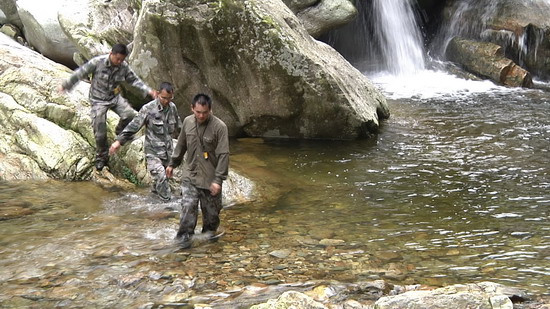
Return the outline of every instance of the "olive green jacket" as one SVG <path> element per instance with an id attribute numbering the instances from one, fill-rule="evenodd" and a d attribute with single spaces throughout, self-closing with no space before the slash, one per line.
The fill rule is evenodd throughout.
<path id="1" fill-rule="evenodd" d="M 181 164 L 185 154 L 185 162 L 183 170 L 183 180 L 187 180 L 197 187 L 208 190 L 213 182 L 222 185 L 223 180 L 227 179 L 229 163 L 229 145 L 228 130 L 226 124 L 221 120 L 213 115 L 210 115 L 208 120 L 199 125 L 194 115 L 190 115 L 185 118 L 169 166 L 177 167 Z"/>

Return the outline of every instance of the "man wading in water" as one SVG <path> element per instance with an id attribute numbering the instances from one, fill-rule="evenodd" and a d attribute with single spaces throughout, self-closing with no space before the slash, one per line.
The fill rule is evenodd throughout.
<path id="1" fill-rule="evenodd" d="M 208 238 L 213 238 L 221 235 L 216 235 L 220 223 L 219 214 L 222 208 L 222 182 L 227 178 L 229 162 L 229 151 L 228 130 L 226 124 L 211 113 L 212 105 L 211 97 L 204 94 L 197 94 L 193 99 L 191 106 L 193 114 L 188 116 L 184 119 L 178 141 L 169 164 L 165 171 L 169 179 L 173 174 L 173 169 L 181 164 L 185 154 L 186 163 L 183 170 L 182 185 L 182 204 L 179 228 L 176 237 L 182 247 L 187 249 L 191 246 L 198 215 L 198 205 L 200 201 L 203 222 L 202 233 Z"/>
<path id="2" fill-rule="evenodd" d="M 144 150 L 147 164 L 147 168 L 151 175 L 153 182 L 152 192 L 164 201 L 169 201 L 172 195 L 165 169 L 169 161 L 173 149 L 172 136 L 178 136 L 181 126 L 181 121 L 175 104 L 171 101 L 174 96 L 174 90 L 172 85 L 166 81 L 160 84 L 157 100 L 153 100 L 142 107 L 138 114 L 118 136 L 109 149 L 109 154 L 112 155 L 117 152 L 120 147 L 134 138 L 135 134 L 145 125 L 145 131 Z"/>
<path id="3" fill-rule="evenodd" d="M 87 77 L 92 74 L 91 85 L 89 93 L 89 98 L 91 105 L 91 115 L 92 123 L 96 144 L 96 170 L 101 171 L 108 163 L 109 158 L 108 151 L 106 116 L 107 112 L 110 108 L 120 116 L 120 120 L 114 132 L 118 135 L 134 117 L 136 112 L 120 94 L 120 83 L 125 82 L 142 91 L 145 97 L 148 94 L 154 98 L 157 98 L 157 91 L 153 90 L 142 81 L 131 69 L 128 64 L 124 61 L 129 53 L 126 45 L 120 44 L 115 44 L 109 54 L 95 57 L 76 70 L 69 79 L 65 80 L 59 88 L 60 92 L 71 90 L 79 81 Z"/>

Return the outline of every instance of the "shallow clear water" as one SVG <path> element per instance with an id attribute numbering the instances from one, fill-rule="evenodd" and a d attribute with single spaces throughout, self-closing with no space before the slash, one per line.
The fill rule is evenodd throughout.
<path id="1" fill-rule="evenodd" d="M 226 233 L 217 243 L 201 243 L 187 251 L 176 250 L 172 241 L 177 223 L 177 214 L 166 207 L 178 208 L 178 201 L 163 204 L 150 197 L 146 189 L 129 192 L 113 191 L 88 183 L 40 182 L 0 183 L 0 290 L 0 303 L 7 307 L 31 306 L 46 307 L 60 306 L 110 307 L 114 304 L 130 307 L 151 303 L 187 302 L 197 295 L 240 288 L 259 282 L 270 284 L 297 282 L 312 279 L 333 279 L 351 281 L 382 279 L 398 284 L 425 284 L 437 286 L 488 280 L 523 288 L 535 294 L 550 295 L 550 226 L 548 222 L 550 202 L 550 94 L 537 90 L 490 89 L 484 92 L 465 91 L 427 96 L 421 94 L 400 96 L 399 91 L 385 88 L 393 115 L 382 126 L 379 136 L 374 140 L 342 142 L 245 139 L 231 142 L 232 161 L 241 173 L 258 180 L 258 184 L 270 192 L 266 200 L 229 207 L 223 211 L 222 223 Z M 270 253 L 289 250 L 281 259 Z M 337 240 L 328 245 L 322 241 Z"/>
<path id="2" fill-rule="evenodd" d="M 423 283 L 447 283 L 486 280 L 532 288 L 548 294 L 550 283 L 550 226 L 548 222 L 550 202 L 550 95 L 539 91 L 512 91 L 497 92 L 422 99 L 402 99 L 390 101 L 392 116 L 384 125 L 376 141 L 331 143 L 323 142 L 272 142 L 262 153 L 270 168 L 302 182 L 272 206 L 284 219 L 287 226 L 322 226 L 349 242 L 358 242 L 360 248 L 372 253 L 390 251 L 397 253 L 395 261 L 411 265 L 414 270 L 408 274 Z"/>

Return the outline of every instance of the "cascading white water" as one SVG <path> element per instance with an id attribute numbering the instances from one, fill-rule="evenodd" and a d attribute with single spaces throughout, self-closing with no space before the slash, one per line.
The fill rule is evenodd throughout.
<path id="1" fill-rule="evenodd" d="M 446 23 L 442 26 L 440 31 L 434 41 L 432 49 L 438 57 L 444 58 L 445 51 L 449 43 L 453 37 L 458 36 L 468 38 L 482 36 L 487 27 L 486 22 L 491 19 L 497 12 L 497 5 L 500 0 L 463 0 L 454 2 L 450 10 L 449 11 L 453 13 Z M 482 17 L 478 19 L 473 19 L 470 11 L 480 11 Z M 463 22 L 466 20 L 470 22 Z"/>
<path id="2" fill-rule="evenodd" d="M 388 71 L 396 75 L 411 74 L 416 72 L 425 68 L 424 57 L 424 51 L 422 37 L 414 13 L 411 2 L 412 0 L 373 0 L 373 12 L 375 19 L 375 33 L 381 45 L 381 51 L 384 62 Z"/>
<path id="3" fill-rule="evenodd" d="M 500 87 L 489 81 L 478 81 L 464 80 L 446 72 L 426 68 L 425 52 L 420 27 L 416 20 L 413 8 L 414 0 L 373 0 L 372 12 L 374 37 L 379 45 L 379 57 L 385 66 L 376 72 L 371 71 L 364 72 L 374 83 L 381 87 L 386 96 L 392 98 L 423 98 L 453 95 L 453 96 L 468 95 L 472 93 L 492 91 Z M 468 10 L 474 2 L 480 0 L 463 0 L 456 3 L 460 6 L 457 11 L 459 15 Z M 463 23 L 458 22 L 461 18 L 453 19 L 453 25 L 448 26 L 454 31 L 462 31 Z M 488 5 L 487 12 L 493 12 L 493 5 Z M 489 4 L 494 4 L 494 0 L 482 0 Z M 480 23 L 473 22 L 478 28 Z"/>
<path id="4" fill-rule="evenodd" d="M 448 10 L 451 14 L 446 23 L 442 25 L 441 30 L 436 37 L 431 49 L 439 57 L 444 58 L 444 54 L 447 46 L 451 39 L 456 36 L 500 44 L 505 49 L 511 49 L 510 54 L 516 54 L 518 65 L 525 66 L 527 58 L 536 59 L 540 44 L 543 43 L 545 35 L 544 30 L 537 27 L 528 27 L 524 30 L 518 29 L 518 31 L 506 30 L 498 30 L 498 26 L 495 27 L 489 24 L 498 18 L 502 7 L 506 1 L 500 0 L 461 0 L 454 3 Z M 550 0 L 530 0 L 529 6 L 534 10 L 540 9 L 541 12 L 546 12 L 550 6 Z M 481 15 L 481 18 L 474 17 Z"/>

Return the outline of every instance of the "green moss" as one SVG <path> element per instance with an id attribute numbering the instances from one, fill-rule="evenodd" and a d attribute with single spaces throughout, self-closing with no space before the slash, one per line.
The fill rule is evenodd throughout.
<path id="1" fill-rule="evenodd" d="M 233 0 L 216 0 L 218 1 L 213 1 L 208 3 L 210 7 L 214 10 L 216 14 L 221 11 L 235 4 Z"/>
<path id="2" fill-rule="evenodd" d="M 216 1 L 207 3 L 209 4 L 209 7 L 213 8 L 216 13 L 220 11 L 223 7 L 224 6 L 224 2 L 223 0 L 220 0 Z"/>
<path id="3" fill-rule="evenodd" d="M 278 25 L 275 21 L 271 16 L 263 16 L 261 22 L 267 25 L 272 28 L 277 28 L 275 29 L 279 30 L 279 26 Z"/>
<path id="4" fill-rule="evenodd" d="M 125 166 L 122 169 L 122 171 L 123 177 L 132 183 L 139 186 L 141 183 L 138 179 L 136 175 L 132 170 Z"/>
<path id="5" fill-rule="evenodd" d="M 136 0 L 134 4 L 134 7 L 139 11 L 141 11 L 143 6 L 142 1 L 140 0 Z"/>

